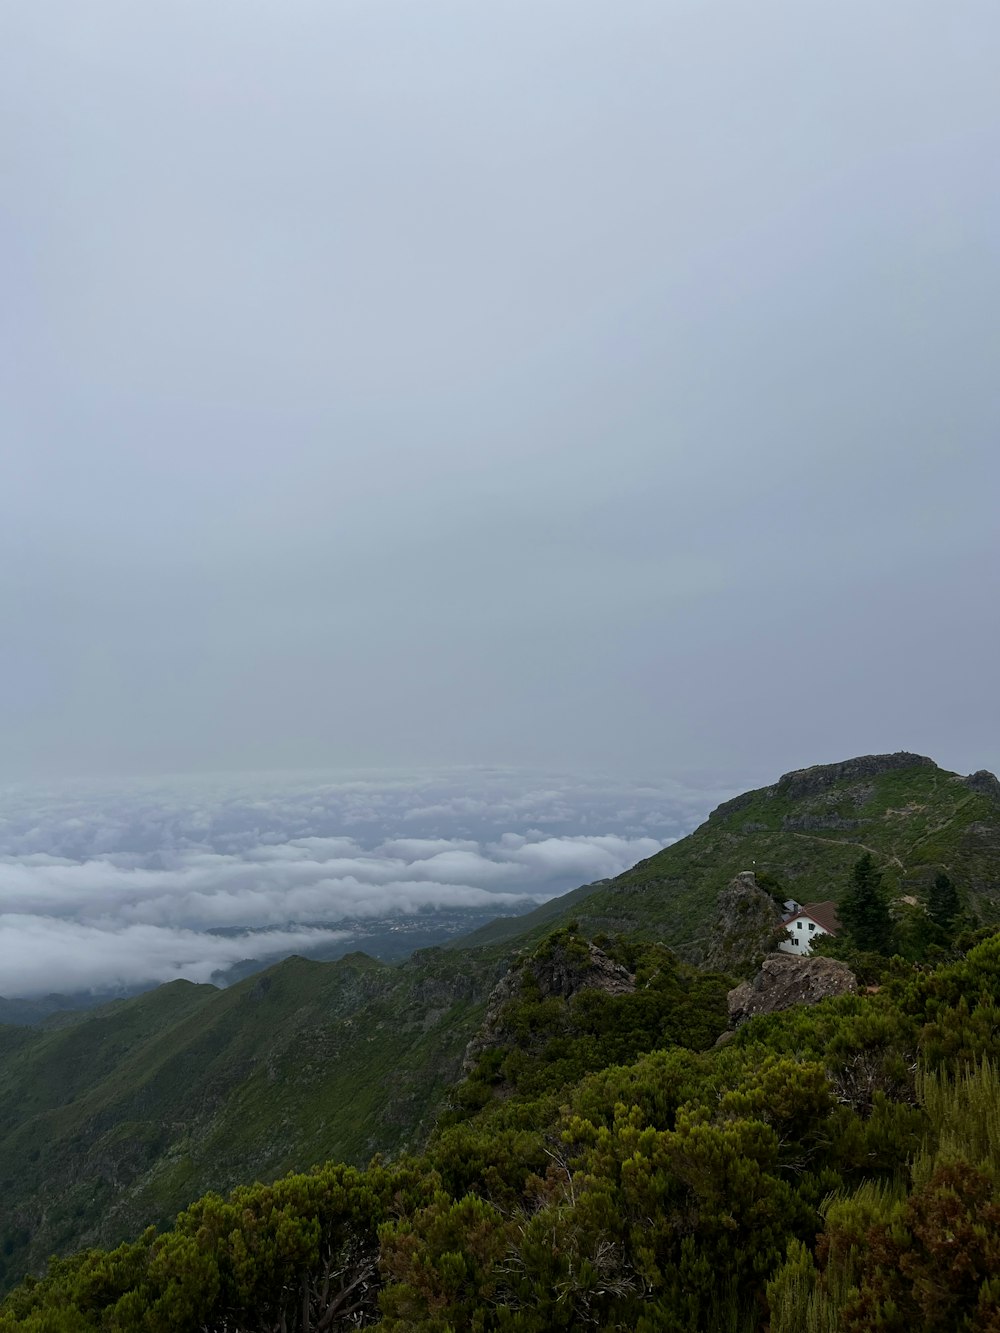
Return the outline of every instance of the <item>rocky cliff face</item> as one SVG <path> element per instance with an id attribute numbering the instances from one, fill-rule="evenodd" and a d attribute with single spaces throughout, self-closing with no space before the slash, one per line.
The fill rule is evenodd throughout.
<path id="1" fill-rule="evenodd" d="M 765 796 L 779 797 L 789 800 L 800 800 L 822 794 L 839 783 L 852 781 L 862 784 L 894 771 L 925 767 L 936 768 L 934 761 L 927 757 L 903 751 L 890 754 L 861 756 L 838 763 L 819 765 L 786 773 L 772 786 L 756 791 L 746 793 L 720 805 L 709 816 L 709 820 L 720 820 Z"/>
<path id="2" fill-rule="evenodd" d="M 774 949 L 782 917 L 781 911 L 774 899 L 758 885 L 753 871 L 743 871 L 719 894 L 716 918 L 710 932 L 709 941 L 703 965 L 710 970 L 740 974 L 757 965 L 762 957 Z"/>
<path id="3" fill-rule="evenodd" d="M 975 793 L 985 796 L 1000 804 L 1000 780 L 991 772 L 987 770 L 979 770 L 963 779 L 964 784 Z"/>
<path id="4" fill-rule="evenodd" d="M 756 977 L 729 991 L 728 1002 L 731 1027 L 736 1027 L 758 1015 L 774 1013 L 799 1004 L 812 1004 L 829 997 L 857 991 L 856 977 L 846 965 L 836 960 L 824 958 L 800 958 L 778 952 L 766 958 Z"/>
<path id="5" fill-rule="evenodd" d="M 599 990 L 615 997 L 635 991 L 635 980 L 625 967 L 615 962 L 596 945 L 573 936 L 555 945 L 547 954 L 535 956 L 510 968 L 491 992 L 482 1026 L 467 1048 L 463 1066 L 465 1074 L 473 1069 L 479 1054 L 493 1047 L 506 1044 L 510 1038 L 505 1019 L 507 1006 L 522 995 L 526 985 L 533 985 L 541 999 L 557 997 L 566 1000 L 584 990 Z"/>
<path id="6" fill-rule="evenodd" d="M 862 756 L 834 764 L 818 765 L 784 774 L 775 785 L 778 793 L 789 799 L 800 799 L 820 793 L 841 782 L 868 781 L 890 772 L 923 767 L 932 769 L 936 767 L 932 758 L 902 751 L 888 754 Z"/>

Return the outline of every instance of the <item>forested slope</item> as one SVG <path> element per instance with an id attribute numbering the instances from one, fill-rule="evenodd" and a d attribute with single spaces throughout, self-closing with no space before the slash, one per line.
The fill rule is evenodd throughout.
<path id="1" fill-rule="evenodd" d="M 378 1326 L 388 1333 L 547 1333 L 587 1329 L 642 1333 L 992 1333 L 1000 1324 L 1000 934 L 935 969 L 887 962 L 880 988 L 751 1021 L 724 1045 L 710 1048 L 712 997 L 653 946 L 621 945 L 635 969 L 636 990 L 600 998 L 582 990 L 553 1006 L 534 992 L 532 963 L 506 1003 L 502 1030 L 522 1034 L 520 1078 L 473 1111 L 459 1099 L 423 1154 L 360 1170 L 336 1164 L 198 1201 L 161 1235 L 152 1230 L 112 1252 L 92 1251 L 55 1264 L 47 1278 L 16 1290 L 0 1310 L 0 1333 L 275 1333 Z M 574 932 L 561 932 L 534 957 L 540 967 L 571 961 L 585 946 Z M 643 1023 L 638 1048 L 664 1023 L 670 1029 L 661 1048 L 607 1065 Z M 563 1042 L 570 1081 L 550 1086 L 546 1047 Z"/>
<path id="2" fill-rule="evenodd" d="M 0 1160 L 3 1171 L 5 1234 L 0 1238 L 6 1270 L 14 1274 L 44 1260 L 48 1254 L 90 1242 L 119 1240 L 152 1221 L 164 1221 L 207 1188 L 227 1188 L 334 1156 L 362 1163 L 376 1151 L 396 1151 L 421 1144 L 479 1019 L 498 966 L 484 962 L 470 970 L 459 956 L 431 949 L 403 967 L 388 967 L 360 954 L 329 964 L 293 958 L 224 992 L 178 981 L 132 1000 L 118 1002 L 70 1027 L 47 1031 L 0 1027 Z"/>

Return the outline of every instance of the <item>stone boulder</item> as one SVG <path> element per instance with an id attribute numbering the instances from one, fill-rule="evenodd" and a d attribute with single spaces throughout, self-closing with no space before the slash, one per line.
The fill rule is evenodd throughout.
<path id="1" fill-rule="evenodd" d="M 797 957 L 787 954 L 779 953 L 768 956 L 755 977 L 728 992 L 730 1027 L 736 1027 L 758 1015 L 778 1012 L 799 1004 L 812 1004 L 829 997 L 855 992 L 858 988 L 854 973 L 841 961 L 820 957 Z"/>

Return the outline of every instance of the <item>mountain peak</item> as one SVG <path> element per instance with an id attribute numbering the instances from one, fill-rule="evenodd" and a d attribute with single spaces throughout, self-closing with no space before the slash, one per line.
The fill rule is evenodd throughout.
<path id="1" fill-rule="evenodd" d="M 1000 802 L 1000 781 L 991 771 L 982 769 L 962 779 L 963 783 L 974 792 Z"/>
<path id="2" fill-rule="evenodd" d="M 828 788 L 842 781 L 877 778 L 889 772 L 920 767 L 938 768 L 935 762 L 928 757 L 905 751 L 891 753 L 867 755 L 829 764 L 822 764 L 788 772 L 780 777 L 774 788 L 783 794 L 792 798 L 811 794 Z"/>
<path id="3" fill-rule="evenodd" d="M 864 755 L 838 762 L 817 765 L 784 773 L 775 783 L 761 789 L 746 792 L 719 805 L 708 817 L 712 820 L 721 819 L 755 802 L 761 797 L 781 797 L 794 800 L 824 792 L 841 782 L 872 780 L 891 772 L 919 768 L 937 769 L 935 762 L 928 757 L 905 751 L 891 753 Z"/>

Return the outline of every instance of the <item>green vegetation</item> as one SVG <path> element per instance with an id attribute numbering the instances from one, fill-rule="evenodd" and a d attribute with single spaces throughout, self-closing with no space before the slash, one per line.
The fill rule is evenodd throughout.
<path id="1" fill-rule="evenodd" d="M 44 1262 L 50 1253 L 124 1239 L 151 1223 L 163 1223 L 206 1189 L 228 1189 L 251 1178 L 274 1179 L 290 1169 L 334 1157 L 365 1163 L 375 1151 L 400 1151 L 423 1143 L 479 1020 L 500 965 L 487 959 L 473 972 L 456 953 L 427 949 L 406 966 L 389 967 L 357 953 L 333 964 L 291 959 L 226 991 L 179 982 L 96 1012 L 72 1026 L 55 1029 L 0 1028 L 0 1158 L 6 1214 L 19 1220 L 0 1250 L 0 1272 L 15 1277 Z"/>
<path id="2" fill-rule="evenodd" d="M 120 1257 L 67 1258 L 37 1290 L 37 1328 L 154 1328 L 111 1313 L 106 1294 L 173 1275 L 173 1247 L 215 1255 L 229 1315 L 216 1303 L 205 1327 L 249 1328 L 224 1252 L 244 1223 L 225 1232 L 169 1220 L 200 1196 L 259 1180 L 239 1208 L 271 1217 L 286 1174 L 338 1159 L 341 1188 L 375 1189 L 362 1165 L 380 1152 L 406 1175 L 399 1200 L 371 1208 L 365 1254 L 380 1246 L 381 1267 L 359 1316 L 372 1317 L 379 1288 L 386 1327 L 647 1327 L 752 1328 L 791 1241 L 799 1241 L 824 1282 L 823 1204 L 829 1192 L 884 1188 L 896 1203 L 930 1183 L 909 1176 L 928 1131 L 914 1070 L 955 1072 L 994 1057 L 1000 1010 L 989 928 L 970 934 L 970 921 L 1000 919 L 1000 805 L 990 784 L 956 777 L 925 761 L 893 758 L 805 771 L 725 804 L 691 835 L 609 883 L 586 887 L 526 918 L 499 920 L 461 947 L 426 950 L 392 967 L 357 954 L 330 964 L 293 959 L 224 991 L 178 983 L 45 1029 L 0 1028 L 0 1172 L 8 1220 L 0 1239 L 0 1275 L 8 1283 L 41 1268 L 49 1254 L 126 1242 Z M 841 952 L 878 991 L 755 1022 L 718 1050 L 710 1049 L 724 1023 L 725 980 L 689 966 L 709 949 L 718 894 L 752 863 L 774 898 L 845 899 L 858 861 L 866 857 L 887 904 L 902 960 L 886 975 L 886 959 L 825 940 L 817 951 Z M 635 981 L 621 995 L 586 986 L 561 993 L 539 977 L 587 965 L 590 938 Z M 68 1305 L 63 1325 L 52 1312 L 59 1280 L 117 1265 L 92 1307 Z M 462 1059 L 516 947 L 522 951 L 510 995 L 462 1080 Z M 535 1281 L 563 1294 L 547 1325 L 535 1324 L 526 1292 Z M 314 1305 L 334 1279 L 303 1258 Z M 761 1106 L 763 1076 L 795 1128 Z M 446 1254 L 463 1237 L 448 1283 L 429 1238 Z M 325 1221 L 312 1217 L 310 1237 L 333 1256 Z M 677 1300 L 688 1312 L 658 1323 Z M 908 963 L 940 964 L 917 978 Z"/>
<path id="3" fill-rule="evenodd" d="M 608 969 L 612 986 L 618 978 L 609 968 L 620 968 L 635 989 L 617 994 L 603 988 L 590 948 L 574 923 L 548 937 L 532 954 L 516 963 L 509 980 L 513 994 L 490 1020 L 491 1038 L 477 1054 L 473 1068 L 452 1095 L 441 1125 L 450 1125 L 479 1112 L 479 1123 L 530 1125 L 558 1108 L 562 1091 L 588 1073 L 612 1065 L 627 1064 L 652 1049 L 681 1044 L 699 1050 L 711 1046 L 728 1024 L 726 997 L 732 980 L 682 964 L 664 946 L 604 937 L 597 955 Z M 554 980 L 576 982 L 578 988 L 567 999 L 561 996 Z"/>
<path id="4" fill-rule="evenodd" d="M 112 1251 L 92 1250 L 53 1263 L 46 1277 L 21 1284 L 0 1309 L 0 1333 L 196 1333 L 200 1330 L 275 1329 L 305 1333 L 370 1325 L 395 1333 L 437 1333 L 598 1329 L 682 1333 L 873 1333 L 877 1330 L 996 1330 L 1000 1319 L 1000 934 L 946 965 L 919 971 L 899 960 L 887 968 L 878 993 L 851 995 L 752 1021 L 724 1046 L 698 1050 L 675 1040 L 626 1063 L 608 1064 L 566 1084 L 548 1101 L 533 1080 L 439 1130 L 422 1155 L 360 1169 L 335 1164 L 197 1201 L 161 1233 L 153 1229 Z M 539 1013 L 526 978 L 587 948 L 575 932 L 561 932 L 523 962 L 521 987 L 508 1001 L 501 1032 L 526 1021 L 532 1050 L 581 1029 L 572 994 Z M 637 990 L 601 999 L 597 1059 L 616 1049 Z M 693 1018 L 699 1002 L 679 968 L 671 986 L 675 1035 Z M 655 957 L 638 945 L 637 965 L 654 967 Z"/>
<path id="5" fill-rule="evenodd" d="M 741 871 L 755 868 L 761 886 L 805 902 L 840 898 L 847 888 L 853 866 L 867 851 L 881 874 L 883 891 L 890 902 L 907 895 L 925 904 L 937 873 L 946 872 L 972 915 L 1000 927 L 1000 799 L 989 784 L 947 772 L 921 757 L 903 755 L 862 759 L 790 773 L 772 786 L 752 791 L 722 805 L 689 836 L 605 884 L 584 890 L 562 918 L 504 920 L 484 929 L 492 940 L 537 940 L 571 914 L 588 934 L 625 932 L 663 941 L 695 962 L 710 951 L 717 894 Z"/>
<path id="6" fill-rule="evenodd" d="M 931 920 L 946 936 L 951 934 L 959 917 L 961 906 L 956 888 L 946 873 L 940 871 L 935 878 L 928 897 L 927 913 Z"/>
<path id="7" fill-rule="evenodd" d="M 924 1147 L 910 1165 L 908 1185 L 867 1182 L 852 1192 L 832 1195 L 821 1209 L 824 1225 L 813 1254 L 800 1240 L 791 1242 L 787 1259 L 768 1288 L 772 1333 L 826 1333 L 835 1330 L 857 1333 L 872 1329 L 903 1333 L 916 1328 L 951 1333 L 986 1333 L 997 1328 L 1000 1310 L 1000 1076 L 992 1059 L 949 1073 L 923 1076 L 918 1095 L 929 1127 Z"/>
<path id="8" fill-rule="evenodd" d="M 847 940 L 854 948 L 887 955 L 891 952 L 894 941 L 893 926 L 888 905 L 881 888 L 882 877 L 870 852 L 865 852 L 853 868 L 850 888 L 840 901 L 839 915 Z"/>

